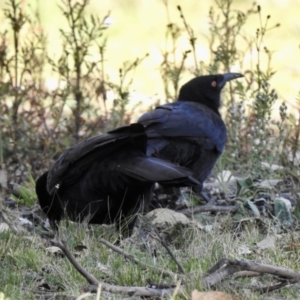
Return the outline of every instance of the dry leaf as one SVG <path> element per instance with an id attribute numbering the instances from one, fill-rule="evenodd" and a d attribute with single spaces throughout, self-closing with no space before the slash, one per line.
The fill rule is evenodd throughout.
<path id="1" fill-rule="evenodd" d="M 6 188 L 7 186 L 7 174 L 6 170 L 0 169 L 0 186 L 3 186 L 1 187 Z"/>
<path id="2" fill-rule="evenodd" d="M 238 254 L 240 255 L 251 254 L 252 252 L 247 246 L 243 245 L 244 246 L 240 246 L 238 249 Z"/>
<path id="3" fill-rule="evenodd" d="M 192 300 L 237 300 L 237 299 L 226 293 L 216 291 L 204 292 L 200 292 L 197 290 L 193 290 L 192 295 Z"/>
<path id="4" fill-rule="evenodd" d="M 46 250 L 47 253 L 55 255 L 61 255 L 61 256 L 63 255 L 63 251 L 58 247 L 54 246 L 49 246 L 51 247 L 47 247 Z"/>
<path id="5" fill-rule="evenodd" d="M 258 248 L 263 249 L 275 249 L 275 237 L 273 236 L 267 236 L 266 238 L 261 241 L 257 243 Z"/>
<path id="6" fill-rule="evenodd" d="M 4 223 L 0 223 L 0 232 L 4 232 L 9 230 L 10 229 L 8 224 Z"/>

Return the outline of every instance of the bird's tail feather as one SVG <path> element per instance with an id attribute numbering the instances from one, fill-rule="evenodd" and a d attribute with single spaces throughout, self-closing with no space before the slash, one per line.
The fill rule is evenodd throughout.
<path id="1" fill-rule="evenodd" d="M 120 165 L 120 170 L 125 174 L 132 177 L 142 181 L 156 182 L 164 184 L 168 184 L 172 185 L 183 186 L 198 185 L 199 183 L 196 179 L 192 177 L 192 171 L 189 169 L 158 158 L 150 157 L 138 157 L 132 158 L 132 157 L 127 161 L 123 161 Z"/>

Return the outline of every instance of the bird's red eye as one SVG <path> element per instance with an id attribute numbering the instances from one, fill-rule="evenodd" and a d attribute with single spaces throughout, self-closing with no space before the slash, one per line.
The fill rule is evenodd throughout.
<path id="1" fill-rule="evenodd" d="M 214 80 L 211 84 L 212 87 L 216 87 L 217 86 L 217 82 L 215 81 Z"/>

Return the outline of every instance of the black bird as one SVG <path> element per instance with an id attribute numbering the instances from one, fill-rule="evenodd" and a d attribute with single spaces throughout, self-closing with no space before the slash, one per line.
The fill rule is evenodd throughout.
<path id="1" fill-rule="evenodd" d="M 179 93 L 178 101 L 173 103 L 162 105 L 140 117 L 138 122 L 144 125 L 148 138 L 147 155 L 164 159 L 188 168 L 193 171 L 193 176 L 201 183 L 195 188 L 193 188 L 196 193 L 200 194 L 206 201 L 210 201 L 202 192 L 202 186 L 204 181 L 210 173 L 214 166 L 218 158 L 225 148 L 226 140 L 226 127 L 219 113 L 221 90 L 228 81 L 244 76 L 238 73 L 227 73 L 225 74 L 200 76 L 193 79 L 182 86 Z"/>
<path id="2" fill-rule="evenodd" d="M 177 186 L 194 185 L 199 183 L 190 176 L 192 172 L 185 168 L 160 159 L 146 156 L 147 137 L 143 125 L 135 123 L 129 126 L 121 127 L 106 134 L 91 138 L 68 149 L 60 156 L 49 171 L 45 173 L 37 180 L 36 191 L 41 208 L 49 219 L 51 227 L 56 230 L 59 222 L 66 214 L 71 220 L 80 222 L 86 219 L 90 224 L 116 223 L 117 228 L 123 235 L 127 236 L 131 234 L 136 218 L 136 214 L 142 205 L 148 206 L 152 194 L 152 190 L 155 182 Z"/>

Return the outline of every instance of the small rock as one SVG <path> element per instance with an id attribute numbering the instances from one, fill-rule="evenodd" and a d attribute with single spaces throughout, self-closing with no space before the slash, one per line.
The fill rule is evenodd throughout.
<path id="1" fill-rule="evenodd" d="M 25 218 L 19 217 L 18 220 L 20 221 L 20 225 L 28 225 L 32 226 L 34 224 L 32 222 Z"/>
<path id="2" fill-rule="evenodd" d="M 295 198 L 289 193 L 280 193 L 279 196 L 281 198 L 283 198 L 289 201 L 291 206 L 294 207 L 296 206 L 297 202 Z"/>
<path id="3" fill-rule="evenodd" d="M 205 231 L 208 232 L 208 233 L 213 231 L 213 225 L 207 224 L 209 225 L 205 225 L 204 228 Z M 200 228 L 200 225 L 198 226 L 201 230 L 203 228 Z M 198 224 L 200 224 L 199 222 Z"/>
<path id="4" fill-rule="evenodd" d="M 17 207 L 17 203 L 12 197 L 8 197 L 8 198 L 4 200 L 4 204 L 6 208 L 7 207 L 13 209 Z"/>
<path id="5" fill-rule="evenodd" d="M 259 187 L 265 189 L 273 189 L 276 185 L 282 181 L 283 180 L 273 179 L 266 179 L 268 180 L 263 180 L 263 181 L 259 183 Z"/>
<path id="6" fill-rule="evenodd" d="M 283 170 L 284 168 L 284 167 L 279 165 L 273 164 L 271 165 L 267 162 L 261 162 L 261 166 L 267 169 L 271 169 L 273 171 Z"/>
<path id="7" fill-rule="evenodd" d="M 163 227 L 168 226 L 166 227 L 174 226 L 179 223 L 183 225 L 187 225 L 191 223 L 191 222 L 184 214 L 176 212 L 172 210 L 164 208 L 159 208 L 150 212 L 146 215 L 152 222 L 155 226 L 159 227 Z"/>

